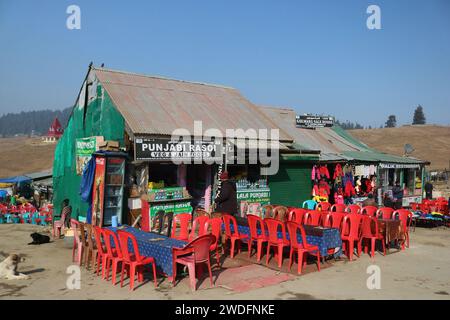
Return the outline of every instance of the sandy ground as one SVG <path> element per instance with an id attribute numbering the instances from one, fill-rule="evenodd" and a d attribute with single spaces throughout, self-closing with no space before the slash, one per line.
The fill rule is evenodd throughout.
<path id="1" fill-rule="evenodd" d="M 404 145 L 408 143 L 412 145 L 415 150 L 411 155 L 420 159 L 430 161 L 431 165 L 426 169 L 431 170 L 438 170 L 449 169 L 450 161 L 450 126 L 423 125 L 421 126 L 403 126 L 395 128 L 372 129 L 360 130 L 351 130 L 349 133 L 371 147 L 383 152 L 403 156 L 404 150 Z"/>
<path id="2" fill-rule="evenodd" d="M 19 271 L 26 273 L 32 278 L 28 280 L 0 280 L 0 299 L 450 299 L 450 230 L 445 228 L 433 229 L 417 228 L 411 235 L 411 248 L 400 252 L 394 249 L 385 257 L 377 253 L 373 262 L 366 254 L 352 262 L 342 260 L 319 272 L 308 273 L 283 283 L 241 293 L 235 293 L 223 288 L 211 288 L 204 284 L 195 294 L 190 291 L 186 278 L 173 288 L 166 280 L 160 279 L 160 286 L 156 290 L 151 283 L 146 282 L 133 292 L 119 286 L 114 287 L 111 283 L 103 280 L 83 268 L 81 272 L 81 290 L 69 290 L 66 286 L 67 277 L 66 268 L 71 265 L 71 247 L 68 241 L 61 239 L 49 244 L 38 246 L 27 245 L 31 240 L 29 234 L 34 231 L 45 232 L 45 227 L 26 225 L 0 225 L 0 252 L 6 253 L 15 252 L 24 254 L 26 259 L 19 267 Z M 368 276 L 367 267 L 373 264 L 379 266 L 381 271 L 381 289 L 369 290 L 366 284 Z"/>
<path id="3" fill-rule="evenodd" d="M 29 173 L 42 171 L 50 169 L 53 167 L 53 155 L 55 151 L 56 144 L 52 143 L 44 143 L 41 138 L 15 137 L 17 138 L 0 138 L 0 159 L 2 164 L 0 168 L 0 178 L 4 178 Z"/>

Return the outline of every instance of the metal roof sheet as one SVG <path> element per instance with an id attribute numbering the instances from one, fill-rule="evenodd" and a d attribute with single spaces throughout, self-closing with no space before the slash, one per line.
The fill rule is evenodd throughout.
<path id="1" fill-rule="evenodd" d="M 292 109 L 261 106 L 261 110 L 268 116 L 281 128 L 291 136 L 294 141 L 294 145 L 304 148 L 309 148 L 312 150 L 320 150 L 320 160 L 325 161 L 355 161 L 416 164 L 424 164 L 425 162 L 416 158 L 395 156 L 377 151 L 369 147 L 349 134 L 349 133 L 338 126 L 327 128 L 306 129 L 296 127 L 296 112 Z"/>
<path id="2" fill-rule="evenodd" d="M 175 129 L 185 128 L 194 134 L 194 121 L 202 121 L 203 131 L 212 128 L 218 129 L 225 136 L 227 129 L 242 129 L 246 131 L 250 129 L 277 129 L 276 125 L 254 105 L 246 99 L 235 89 L 223 86 L 169 79 L 158 77 L 141 75 L 101 68 L 91 68 L 101 83 L 134 134 L 171 135 Z M 280 141 L 292 141 L 289 135 L 280 130 Z M 235 137 L 245 137 L 245 134 L 234 134 Z"/>

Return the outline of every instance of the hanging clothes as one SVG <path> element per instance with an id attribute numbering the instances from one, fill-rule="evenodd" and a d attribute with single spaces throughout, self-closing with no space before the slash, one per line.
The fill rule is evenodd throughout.
<path id="1" fill-rule="evenodd" d="M 318 165 L 314 165 L 312 169 L 311 179 L 312 181 L 316 180 L 320 180 L 320 169 L 316 166 Z"/>
<path id="2" fill-rule="evenodd" d="M 339 187 L 337 191 L 335 192 L 334 197 L 334 203 L 337 204 L 344 204 L 344 197 L 342 187 Z"/>
<path id="3" fill-rule="evenodd" d="M 351 184 L 353 188 L 354 186 L 354 180 L 353 175 L 351 171 L 350 171 L 346 173 L 342 180 L 343 185 L 346 186 L 347 182 L 349 181 Z"/>
<path id="4" fill-rule="evenodd" d="M 331 192 L 329 184 L 324 180 L 320 180 L 318 190 L 319 188 L 319 194 L 322 195 L 326 194 L 327 198 L 330 193 Z"/>
<path id="5" fill-rule="evenodd" d="M 337 164 L 334 170 L 333 179 L 336 180 L 336 179 L 341 177 L 345 175 L 344 174 L 341 164 Z"/>
<path id="6" fill-rule="evenodd" d="M 344 194 L 346 198 L 351 197 L 356 195 L 353 183 L 349 180 L 348 179 L 345 183 L 345 187 Z"/>
<path id="7" fill-rule="evenodd" d="M 320 176 L 321 178 L 325 178 L 330 179 L 330 176 L 329 171 L 327 167 L 327 165 L 323 165 L 319 167 Z"/>

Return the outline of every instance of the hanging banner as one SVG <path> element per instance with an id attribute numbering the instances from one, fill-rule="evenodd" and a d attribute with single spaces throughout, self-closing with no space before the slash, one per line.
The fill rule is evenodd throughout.
<path id="1" fill-rule="evenodd" d="M 334 117 L 329 116 L 325 116 L 303 115 L 298 115 L 300 116 L 296 116 L 296 125 L 297 127 L 306 128 L 318 128 L 329 127 L 333 127 L 334 123 Z"/>
<path id="2" fill-rule="evenodd" d="M 84 169 L 86 165 L 89 161 L 92 155 L 97 149 L 99 142 L 103 141 L 103 137 L 99 136 L 100 137 L 95 137 L 82 138 L 76 139 L 75 151 L 76 161 L 76 171 L 77 175 L 82 175 Z"/>
<path id="3" fill-rule="evenodd" d="M 175 160 L 179 162 L 191 163 L 193 161 L 207 161 L 220 163 L 222 160 L 222 147 L 221 142 L 196 140 L 184 141 L 171 141 L 170 139 L 156 138 L 144 138 L 140 137 L 135 139 L 135 160 L 156 161 L 170 161 Z"/>

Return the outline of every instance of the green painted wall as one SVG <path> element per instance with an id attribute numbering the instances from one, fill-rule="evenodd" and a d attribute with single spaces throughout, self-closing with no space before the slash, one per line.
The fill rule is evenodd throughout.
<path id="1" fill-rule="evenodd" d="M 56 214 L 59 215 L 61 211 L 61 204 L 64 199 L 69 199 L 72 210 L 72 217 L 80 216 L 85 217 L 87 210 L 87 204 L 81 201 L 80 194 L 80 187 L 81 177 L 76 174 L 75 142 L 77 138 L 81 138 L 93 136 L 104 136 L 104 140 L 114 140 L 119 141 L 121 147 L 124 147 L 124 130 L 125 122 L 123 117 L 117 110 L 107 92 L 98 83 L 97 88 L 97 97 L 88 104 L 86 111 L 83 107 L 75 106 L 63 135 L 59 141 L 56 147 L 53 168 L 53 183 L 54 193 L 53 200 Z"/>
<path id="2" fill-rule="evenodd" d="M 271 192 L 271 204 L 278 204 L 288 206 L 300 207 L 305 200 L 311 199 L 312 184 L 311 177 L 312 164 L 291 161 L 289 162 L 281 162 L 279 170 L 277 174 L 269 177 L 269 184 Z"/>

